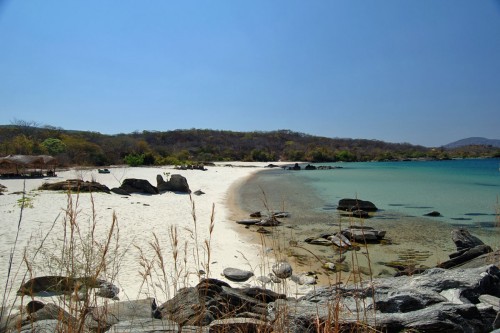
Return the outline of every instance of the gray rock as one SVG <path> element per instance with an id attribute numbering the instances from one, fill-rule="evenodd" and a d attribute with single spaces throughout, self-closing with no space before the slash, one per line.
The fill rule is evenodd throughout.
<path id="1" fill-rule="evenodd" d="M 485 245 L 478 245 L 478 246 L 466 250 L 461 254 L 439 264 L 438 267 L 443 268 L 450 268 L 458 266 L 464 263 L 482 255 L 492 252 L 491 246 Z"/>
<path id="2" fill-rule="evenodd" d="M 330 246 L 333 244 L 331 240 L 323 238 L 309 238 L 304 241 L 309 244 L 314 245 Z"/>
<path id="3" fill-rule="evenodd" d="M 223 270 L 223 274 L 228 280 L 236 282 L 242 282 L 246 281 L 252 277 L 254 275 L 253 272 L 239 269 L 237 268 L 232 268 L 228 267 L 230 268 L 226 268 Z"/>
<path id="4" fill-rule="evenodd" d="M 329 241 L 338 247 L 346 249 L 350 248 L 352 245 L 348 238 L 346 237 L 340 233 L 336 234 L 338 235 L 329 236 L 328 239 Z"/>
<path id="5" fill-rule="evenodd" d="M 333 313 L 327 309 L 333 304 L 340 304 L 339 312 L 340 324 L 344 330 L 355 329 L 359 323 L 359 318 L 364 318 L 363 323 L 384 332 L 397 332 L 408 330 L 427 332 L 491 332 L 497 314 L 491 306 L 476 306 L 481 296 L 484 300 L 484 295 L 495 295 L 500 298 L 500 270 L 494 265 L 479 268 L 463 270 L 462 269 L 448 270 L 438 268 L 430 269 L 419 275 L 377 279 L 357 286 L 348 285 L 344 286 L 320 287 L 298 300 L 277 300 L 269 305 L 269 319 L 280 323 L 280 330 L 291 332 L 315 332 L 318 320 L 322 323 L 329 322 Z"/>
<path id="6" fill-rule="evenodd" d="M 260 221 L 256 223 L 256 225 L 261 226 L 277 226 L 281 223 L 273 216 L 272 216 L 260 220 Z"/>
<path id="7" fill-rule="evenodd" d="M 300 285 L 313 285 L 317 284 L 316 277 L 312 275 L 302 274 L 298 275 L 292 275 L 290 278 L 292 281 Z"/>
<path id="8" fill-rule="evenodd" d="M 275 275 L 276 276 L 281 279 L 285 279 L 291 276 L 293 271 L 291 266 L 288 262 L 284 261 L 279 261 L 272 266 L 272 270 Z"/>
<path id="9" fill-rule="evenodd" d="M 348 239 L 357 242 L 361 243 L 368 242 L 377 242 L 381 240 L 385 235 L 385 232 L 381 232 L 377 230 L 371 230 L 357 229 L 350 228 L 342 230 L 342 235 L 346 237 Z"/>
<path id="10" fill-rule="evenodd" d="M 461 251 L 461 250 L 473 248 L 480 245 L 484 245 L 484 244 L 480 239 L 475 236 L 471 235 L 466 229 L 455 229 L 451 231 L 452 235 L 452 239 L 455 244 L 457 248 L 457 251 Z"/>
<path id="11" fill-rule="evenodd" d="M 43 320 L 25 324 L 19 329 L 12 330 L 12 332 L 27 333 L 43 333 L 66 332 L 71 332 L 72 328 L 68 327 L 56 319 L 51 319 L 49 320 Z"/>
<path id="12" fill-rule="evenodd" d="M 478 297 L 479 301 L 482 303 L 492 306 L 495 311 L 500 311 L 500 298 L 498 297 L 492 296 L 494 295 L 483 294 Z"/>

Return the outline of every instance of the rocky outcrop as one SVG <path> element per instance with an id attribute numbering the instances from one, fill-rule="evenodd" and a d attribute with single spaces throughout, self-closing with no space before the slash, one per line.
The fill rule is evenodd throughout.
<path id="1" fill-rule="evenodd" d="M 338 232 L 323 233 L 317 237 L 313 237 L 305 239 L 306 243 L 317 245 L 334 245 L 340 248 L 347 249 L 352 249 L 352 242 L 363 243 L 380 243 L 384 238 L 386 234 L 386 231 L 377 230 L 372 227 L 352 225 L 347 228 L 345 228 Z"/>
<path id="2" fill-rule="evenodd" d="M 188 183 L 186 178 L 181 175 L 177 174 L 171 175 L 169 180 L 165 182 L 161 175 L 157 175 L 157 187 L 159 192 L 161 193 L 169 191 L 174 192 L 187 193 L 191 193 Z"/>
<path id="3" fill-rule="evenodd" d="M 174 297 L 160 306 L 151 298 L 133 301 L 119 302 L 92 308 L 83 313 L 85 331 L 132 332 L 276 332 L 360 331 L 403 332 L 490 332 L 500 326 L 500 269 L 492 264 L 478 268 L 449 270 L 438 268 L 430 269 L 419 275 L 376 279 L 351 285 L 338 285 L 327 287 L 318 287 L 301 298 L 289 298 L 266 289 L 254 287 L 244 288 L 232 288 L 228 283 L 214 279 L 204 279 L 197 286 L 178 290 Z M 9 317 L 12 321 L 1 332 L 36 332 L 73 331 L 81 322 L 57 305 L 33 301 L 26 306 L 25 311 Z M 291 280 L 314 284 L 315 276 L 291 276 Z"/>
<path id="4" fill-rule="evenodd" d="M 339 210 L 353 212 L 351 211 L 361 210 L 367 212 L 374 212 L 378 210 L 378 209 L 373 203 L 369 201 L 365 201 L 357 199 L 351 199 L 345 198 L 347 199 L 341 199 L 338 204 L 337 209 Z"/>
<path id="5" fill-rule="evenodd" d="M 44 183 L 37 189 L 41 190 L 64 191 L 69 191 L 77 193 L 78 192 L 101 192 L 110 193 L 110 189 L 106 186 L 96 182 L 91 182 L 85 181 L 78 179 L 72 179 L 53 183 Z"/>
<path id="6" fill-rule="evenodd" d="M 405 276 L 373 280 L 372 284 L 366 283 L 358 287 L 349 286 L 321 287 L 297 300 L 279 300 L 270 304 L 270 320 L 280 327 L 280 331 L 295 332 L 316 332 L 318 328 L 329 328 L 329 325 L 336 325 L 348 331 L 364 324 L 385 332 L 400 332 L 404 330 L 423 332 L 490 332 L 498 312 L 489 304 L 481 301 L 483 295 L 500 297 L 500 270 L 495 266 L 487 266 L 478 269 L 460 270 L 431 269 L 420 275 L 414 276 Z M 338 309 L 338 322 L 332 322 L 332 308 Z"/>
<path id="7" fill-rule="evenodd" d="M 275 293 L 269 290 L 254 287 L 252 288 L 231 288 L 230 285 L 222 281 L 214 279 L 204 279 L 195 287 L 181 289 L 174 298 L 161 305 L 157 310 L 161 318 L 172 320 L 178 323 L 182 326 L 188 325 L 205 326 L 216 320 L 232 318 L 251 318 L 265 320 L 267 313 L 267 304 L 281 298 L 285 298 L 285 295 Z"/>

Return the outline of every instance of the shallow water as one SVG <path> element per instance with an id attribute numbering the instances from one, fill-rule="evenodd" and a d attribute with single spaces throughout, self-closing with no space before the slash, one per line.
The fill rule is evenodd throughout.
<path id="1" fill-rule="evenodd" d="M 386 237 L 392 241 L 392 245 L 368 245 L 374 276 L 392 273 L 380 263 L 398 259 L 409 251 L 420 251 L 428 254 L 419 263 L 430 267 L 448 259 L 448 254 L 456 250 L 449 234 L 453 228 L 465 227 L 494 248 L 498 248 L 500 237 L 496 212 L 497 198 L 500 194 L 500 173 L 498 169 L 498 160 L 462 160 L 458 161 L 423 162 L 356 163 L 329 164 L 342 167 L 343 169 L 307 171 L 290 171 L 279 169 L 270 170 L 257 174 L 240 188 L 238 201 L 241 208 L 241 215 L 256 211 L 289 211 L 292 217 L 283 220 L 283 226 L 275 229 L 267 238 L 286 237 L 282 242 L 298 241 L 300 246 L 306 248 L 291 255 L 298 258 L 303 270 L 317 270 L 318 259 L 306 252 L 310 251 L 323 260 L 332 259 L 336 254 L 329 248 L 307 245 L 303 240 L 351 223 L 360 223 L 387 231 Z M 379 209 L 372 218 L 364 220 L 343 217 L 336 209 L 339 198 L 355 198 L 374 202 Z M 432 211 L 439 211 L 443 217 L 427 217 L 423 215 Z M 288 248 L 289 253 L 297 250 Z"/>

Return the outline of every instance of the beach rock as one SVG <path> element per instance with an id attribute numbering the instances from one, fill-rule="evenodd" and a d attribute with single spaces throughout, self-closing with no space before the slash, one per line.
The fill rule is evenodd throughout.
<path id="1" fill-rule="evenodd" d="M 352 245 L 348 238 L 343 235 L 341 234 L 343 233 L 338 233 L 335 235 L 329 236 L 327 239 L 333 244 L 340 248 L 347 249 L 351 247 Z"/>
<path id="2" fill-rule="evenodd" d="M 17 327 L 16 329 L 8 332 L 25 333 L 43 333 L 66 332 L 70 332 L 74 331 L 75 327 L 70 327 L 63 323 L 57 319 L 51 319 L 49 320 L 42 320 L 34 322 L 26 323 L 21 327 Z"/>
<path id="3" fill-rule="evenodd" d="M 481 295 L 498 295 L 500 291 L 500 271 L 497 266 L 490 265 L 478 269 L 456 270 L 448 270 L 436 268 L 428 270 L 421 275 L 376 279 L 364 282 L 359 285 L 338 285 L 330 287 L 319 287 L 299 299 L 277 300 L 269 305 L 269 319 L 280 325 L 279 330 L 289 332 L 315 332 L 319 324 L 329 328 L 332 314 L 328 307 L 334 299 L 340 306 L 337 323 L 345 331 L 355 331 L 359 324 L 359 318 L 363 318 L 363 323 L 368 332 L 372 329 L 385 332 L 417 331 L 422 332 L 491 332 L 497 314 L 493 307 L 478 303 Z"/>
<path id="4" fill-rule="evenodd" d="M 489 253 L 493 251 L 491 247 L 483 244 L 467 250 L 461 254 L 457 256 L 455 256 L 449 260 L 441 263 L 436 266 L 442 268 L 447 268 L 447 269 L 458 266 L 464 263 L 482 255 Z"/>
<path id="5" fill-rule="evenodd" d="M 434 217 L 438 217 L 443 216 L 437 211 L 434 211 L 424 214 L 424 216 Z"/>
<path id="6" fill-rule="evenodd" d="M 209 326 L 209 332 L 270 332 L 271 328 L 270 324 L 265 321 L 254 318 L 227 318 L 213 321 Z"/>
<path id="7" fill-rule="evenodd" d="M 37 189 L 41 190 L 62 191 L 69 191 L 77 193 L 80 192 L 98 192 L 111 193 L 108 187 L 99 183 L 95 182 L 91 182 L 85 181 L 78 179 L 71 179 L 69 180 L 52 183 L 44 183 Z"/>
<path id="8" fill-rule="evenodd" d="M 193 194 L 199 196 L 204 194 L 206 193 L 201 190 L 196 190 L 198 191 L 193 192 Z"/>
<path id="9" fill-rule="evenodd" d="M 1 184 L 0 185 L 0 195 L 4 194 L 3 193 L 3 192 L 7 192 L 7 187 Z"/>
<path id="10" fill-rule="evenodd" d="M 338 210 L 349 211 L 362 210 L 366 212 L 373 212 L 378 210 L 378 209 L 373 203 L 369 201 L 365 201 L 357 199 L 341 199 L 338 204 L 337 208 Z"/>
<path id="11" fill-rule="evenodd" d="M 89 277 L 85 277 L 77 278 L 61 276 L 44 276 L 40 277 L 36 277 L 29 280 L 21 286 L 17 292 L 17 295 L 22 296 L 36 296 L 43 297 L 61 295 L 69 295 L 82 288 L 97 289 L 96 295 L 107 298 L 114 298 L 119 292 L 119 288 L 112 284 L 106 281 Z"/>
<path id="12" fill-rule="evenodd" d="M 290 217 L 290 213 L 288 212 L 274 212 L 272 215 L 272 217 L 277 218 L 286 218 Z"/>
<path id="13" fill-rule="evenodd" d="M 332 245 L 332 242 L 330 240 L 323 238 L 319 238 L 312 237 L 305 239 L 305 242 L 310 244 L 313 245 L 317 245 L 328 246 Z"/>
<path id="14" fill-rule="evenodd" d="M 500 263 L 500 250 L 496 250 L 496 251 L 488 253 L 483 254 L 479 256 L 467 261 L 459 266 L 459 268 L 467 269 L 471 268 L 475 268 L 482 267 L 491 263 Z"/>
<path id="15" fill-rule="evenodd" d="M 480 245 L 484 245 L 484 244 L 480 239 L 475 236 L 471 235 L 466 229 L 454 229 L 451 233 L 452 235 L 452 239 L 456 246 L 458 252 L 467 249 L 473 248 Z"/>
<path id="16" fill-rule="evenodd" d="M 131 178 L 128 178 L 123 181 L 120 187 L 125 192 L 130 194 L 134 193 L 149 194 L 157 194 L 159 193 L 157 188 L 150 184 L 147 180 Z"/>
<path id="17" fill-rule="evenodd" d="M 304 170 L 317 170 L 317 167 L 313 165 L 312 165 L 309 164 L 305 166 Z"/>
<path id="18" fill-rule="evenodd" d="M 223 270 L 223 274 L 228 280 L 236 282 L 242 282 L 246 281 L 252 277 L 254 275 L 253 272 L 239 269 L 235 268 L 232 268 L 228 267 L 230 268 L 226 268 Z"/>
<path id="19" fill-rule="evenodd" d="M 236 222 L 237 224 L 248 225 L 254 225 L 260 222 L 262 220 L 258 219 L 244 219 L 242 220 L 237 220 Z"/>
<path id="20" fill-rule="evenodd" d="M 257 223 L 256 224 L 256 225 L 261 226 L 277 226 L 281 223 L 273 216 L 269 217 L 268 217 L 261 220 Z"/>
<path id="21" fill-rule="evenodd" d="M 275 275 L 276 276 L 281 279 L 285 279 L 291 276 L 293 271 L 291 266 L 288 262 L 284 261 L 279 261 L 272 266 L 272 270 Z"/>
<path id="22" fill-rule="evenodd" d="M 366 242 L 370 243 L 374 242 L 378 242 L 385 237 L 386 232 L 373 229 L 362 229 L 354 228 L 350 227 L 350 228 L 345 229 L 341 232 L 343 236 L 352 241 L 362 243 Z"/>
<path id="23" fill-rule="evenodd" d="M 317 277 L 313 275 L 309 275 L 304 273 L 303 274 L 297 275 L 292 275 L 290 278 L 292 281 L 300 285 L 313 285 L 317 284 Z"/>
<path id="24" fill-rule="evenodd" d="M 188 183 L 186 178 L 181 175 L 177 174 L 172 174 L 166 183 L 161 175 L 157 175 L 157 187 L 159 192 L 162 193 L 167 191 L 185 193 L 191 193 Z"/>
<path id="25" fill-rule="evenodd" d="M 269 290 L 255 287 L 249 288 L 232 288 L 226 283 L 222 281 L 214 279 L 204 279 L 195 287 L 186 288 L 179 290 L 173 298 L 161 305 L 158 309 L 162 318 L 173 320 L 183 327 L 187 325 L 206 326 L 216 320 L 243 316 L 248 317 L 265 317 L 267 310 L 267 304 L 286 297 L 285 295 L 275 293 Z"/>

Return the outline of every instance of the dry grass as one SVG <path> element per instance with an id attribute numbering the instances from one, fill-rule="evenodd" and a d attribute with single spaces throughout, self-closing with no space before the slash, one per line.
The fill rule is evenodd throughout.
<path id="1" fill-rule="evenodd" d="M 25 281 L 43 273 L 76 278 L 85 277 L 93 281 L 100 279 L 113 283 L 117 278 L 120 268 L 121 259 L 127 250 L 120 247 L 119 226 L 117 215 L 113 212 L 111 224 L 105 234 L 97 233 L 97 218 L 94 199 L 90 193 L 91 211 L 87 216 L 80 211 L 80 194 L 67 193 L 67 204 L 62 221 L 62 238 L 51 244 L 48 236 L 58 224 L 59 218 L 55 220 L 51 229 L 41 239 L 37 248 L 32 252 L 24 251 Z M 157 234 L 153 232 L 147 248 L 135 247 L 139 254 L 138 264 L 141 281 L 141 289 L 154 298 L 168 300 L 172 298 L 177 290 L 190 285 L 190 277 L 196 277 L 199 281 L 204 277 L 210 277 L 211 249 L 213 235 L 215 228 L 215 207 L 212 208 L 207 239 L 200 239 L 199 225 L 194 199 L 190 197 L 193 227 L 184 229 L 187 233 L 187 239 L 182 239 L 178 227 L 173 225 L 168 228 L 169 240 L 167 246 L 161 242 Z M 94 289 L 76 284 L 71 294 L 53 299 L 59 308 L 53 314 L 60 320 L 61 332 L 85 332 L 87 314 L 101 305 L 106 305 L 108 301 L 100 299 Z M 272 273 L 272 265 L 278 261 L 288 261 L 291 247 L 301 247 L 295 239 L 293 230 L 275 226 L 273 233 L 269 236 L 261 235 L 261 263 L 252 270 L 258 270 L 264 276 Z M 329 333 L 347 331 L 342 319 L 344 312 L 350 310 L 345 308 L 341 297 L 336 297 L 326 305 L 328 317 L 319 317 L 323 309 L 317 308 L 316 332 Z M 363 314 L 347 327 L 350 332 L 374 332 L 366 323 L 367 315 L 367 305 L 360 300 L 357 304 L 358 312 Z M 360 286 L 365 279 L 358 268 L 353 267 L 349 273 L 337 272 L 331 275 L 330 286 L 335 288 L 339 286 L 344 274 L 348 274 L 348 281 Z M 283 307 L 282 312 L 274 324 L 274 332 L 287 332 L 287 314 L 295 310 Z M 298 290 L 291 290 L 293 285 L 286 280 L 274 285 L 275 291 L 289 295 L 296 294 Z M 363 251 L 350 251 L 352 263 L 358 264 L 359 254 L 369 259 L 368 249 L 365 243 Z M 21 317 L 26 317 L 25 303 L 36 300 L 36 294 L 21 296 Z M 269 214 L 274 211 L 269 205 L 263 191 L 263 205 Z M 9 327 L 21 327 L 19 322 L 7 323 Z M 18 231 L 21 227 L 23 206 L 21 206 Z M 4 290 L 4 303 L 7 298 L 7 285 Z M 280 211 L 285 211 L 285 206 L 282 202 Z M 346 224 L 354 224 L 351 218 Z M 10 277 L 12 265 L 12 261 L 9 266 Z M 97 330 L 105 331 L 106 326 Z M 338 256 L 346 255 L 341 251 Z"/>

